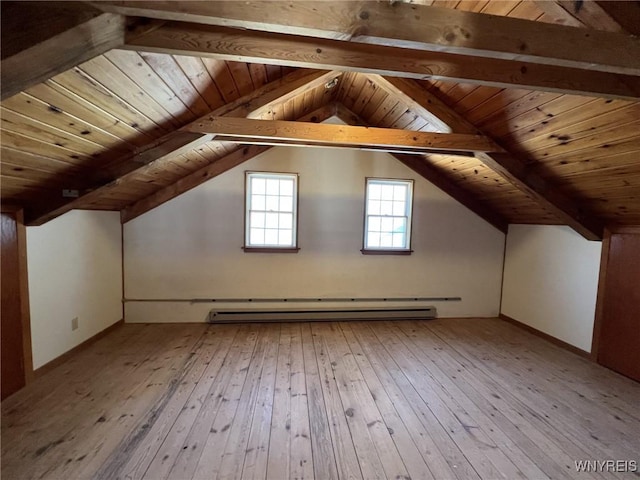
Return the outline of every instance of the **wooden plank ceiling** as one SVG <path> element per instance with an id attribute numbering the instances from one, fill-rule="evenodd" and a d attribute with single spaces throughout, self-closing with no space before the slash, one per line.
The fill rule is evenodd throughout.
<path id="1" fill-rule="evenodd" d="M 394 80 L 348 68 L 322 71 L 281 66 L 288 62 L 248 63 L 216 58 L 108 48 L 104 53 L 5 98 L 1 104 L 1 163 L 0 182 L 2 201 L 24 205 L 28 221 L 37 225 L 72 208 L 121 210 L 125 222 L 268 148 L 246 147 L 199 134 L 190 126 L 213 112 L 214 116 L 239 116 L 257 119 L 319 122 L 336 115 L 346 123 L 413 131 L 485 135 L 498 152 L 507 152 L 518 161 L 516 171 L 502 172 L 499 155 L 489 162 L 479 156 L 455 156 L 438 153 L 411 158 L 404 162 L 500 228 L 509 223 L 569 224 L 588 237 L 594 238 L 602 224 L 640 224 L 640 102 L 607 95 L 600 97 L 541 90 L 439 80 Z M 634 33 L 635 23 L 624 20 L 636 10 L 614 2 L 604 6 L 597 2 L 469 1 L 417 2 L 452 9 L 621 33 Z M 14 52 L 5 52 L 3 22 L 3 60 Z"/>

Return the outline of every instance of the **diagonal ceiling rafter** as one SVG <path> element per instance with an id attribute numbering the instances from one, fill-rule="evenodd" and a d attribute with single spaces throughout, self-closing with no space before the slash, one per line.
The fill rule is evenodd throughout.
<path id="1" fill-rule="evenodd" d="M 121 211 L 121 222 L 125 223 L 196 187 L 209 180 L 241 164 L 270 149 L 270 146 L 252 145 L 242 145 L 233 152 L 190 174 L 180 179 L 174 183 L 128 206 Z M 336 108 L 334 103 L 330 103 L 298 119 L 299 122 L 322 122 L 336 114 Z"/>
<path id="2" fill-rule="evenodd" d="M 390 153 L 400 162 L 417 173 L 450 196 L 503 233 L 507 234 L 508 228 L 508 221 L 482 200 L 458 185 L 440 170 L 435 167 L 428 162 L 429 155 L 418 156 L 399 153 Z M 366 121 L 339 102 L 336 107 L 336 116 L 344 122 L 350 125 L 369 125 Z"/>
<path id="3" fill-rule="evenodd" d="M 114 189 L 138 171 L 153 168 L 171 158 L 194 149 L 212 140 L 213 136 L 181 130 L 176 130 L 147 145 L 133 154 L 109 167 L 103 174 L 106 179 L 100 183 L 88 186 L 74 199 L 63 198 L 59 196 L 43 199 L 36 205 L 26 210 L 25 220 L 28 225 L 39 225 L 73 209 L 88 204 Z M 255 90 L 253 92 L 215 110 L 211 114 L 225 116 L 252 117 L 259 116 L 272 104 L 286 101 L 314 88 L 327 83 L 341 76 L 340 72 L 307 71 L 299 70 Z"/>
<path id="4" fill-rule="evenodd" d="M 497 147 L 495 152 L 477 152 L 475 156 L 510 183 L 528 195 L 544 208 L 552 213 L 569 226 L 589 240 L 601 240 L 604 229 L 604 222 L 586 210 L 574 199 L 568 197 L 556 189 L 552 183 L 533 173 L 526 163 L 511 152 L 506 150 L 492 139 L 490 139 Z M 392 83 L 396 90 L 396 94 L 400 99 L 416 101 L 415 97 L 417 89 L 421 89 L 420 98 L 421 102 L 429 101 L 428 105 L 437 105 L 438 111 L 446 111 L 454 131 L 458 128 L 475 128 L 455 111 L 445 105 L 431 93 L 421 87 L 411 80 L 403 80 L 399 82 L 394 79 L 379 78 L 380 82 Z"/>

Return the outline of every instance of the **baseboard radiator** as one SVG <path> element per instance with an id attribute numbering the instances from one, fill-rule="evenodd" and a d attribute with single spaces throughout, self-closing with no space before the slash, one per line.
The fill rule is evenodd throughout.
<path id="1" fill-rule="evenodd" d="M 214 309 L 209 312 L 209 323 L 263 322 L 316 321 L 372 320 L 429 319 L 436 318 L 436 310 L 434 306 L 415 307 L 383 307 L 365 308 L 361 307 L 345 308 L 326 307 L 322 308 L 269 309 Z"/>

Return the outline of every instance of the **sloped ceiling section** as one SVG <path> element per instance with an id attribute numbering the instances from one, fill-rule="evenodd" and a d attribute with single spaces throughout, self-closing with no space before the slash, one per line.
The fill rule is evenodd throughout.
<path id="1" fill-rule="evenodd" d="M 442 147 L 421 155 L 406 155 L 410 140 L 383 147 L 503 231 L 508 223 L 567 224 L 591 240 L 599 238 L 606 223 L 640 224 L 640 102 L 638 39 L 628 34 L 635 24 L 615 19 L 635 14 L 634 7 L 616 2 L 584 2 L 584 10 L 571 9 L 570 2 L 453 1 L 405 5 L 370 2 L 242 2 L 194 2 L 100 2 L 91 7 L 79 3 L 71 9 L 50 2 L 48 14 L 61 19 L 35 42 L 23 34 L 11 42 L 11 25 L 5 11 L 18 18 L 28 14 L 37 27 L 38 12 L 3 1 L 1 201 L 23 204 L 28 223 L 40 224 L 73 208 L 121 210 L 124 222 L 237 165 L 268 148 L 262 135 L 245 129 L 253 123 L 245 121 L 243 138 L 226 133 L 225 140 L 209 128 L 222 118 L 260 119 L 260 128 L 287 127 L 268 144 L 300 142 L 300 128 L 279 121 L 318 123 L 335 114 L 349 124 L 425 133 L 414 137 L 468 149 L 462 157 Z M 46 70 L 22 79 L 19 67 L 5 83 L 5 66 L 31 55 L 51 56 L 52 52 L 66 53 L 58 64 L 46 63 Z M 459 22 L 472 20 L 496 24 L 502 36 L 511 36 L 525 43 L 496 42 Z M 80 54 L 67 47 L 97 26 L 108 33 Z M 557 48 L 558 37 L 569 43 L 574 39 L 597 38 L 599 49 Z M 555 48 L 546 48 L 532 21 L 571 25 L 571 29 L 552 24 L 545 33 Z M 371 148 L 356 141 L 356 130 L 347 130 L 349 148 Z M 466 36 L 484 44 L 483 57 L 468 57 L 476 52 Z M 442 65 L 454 60 L 461 66 L 453 77 Z M 434 31 L 424 26 L 429 13 Z M 320 127 L 313 135 L 327 136 Z M 390 130 L 384 136 L 401 138 Z"/>

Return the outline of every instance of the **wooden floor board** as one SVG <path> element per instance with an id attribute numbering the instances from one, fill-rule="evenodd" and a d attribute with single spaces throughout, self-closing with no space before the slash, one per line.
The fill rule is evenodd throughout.
<path id="1" fill-rule="evenodd" d="M 631 472 L 576 472 L 576 460 L 640 460 L 640 385 L 499 319 L 443 319 L 431 321 L 405 321 L 220 325 L 124 325 L 44 375 L 2 403 L 2 478 L 91 479 L 375 479 L 579 479 L 638 478 Z"/>

